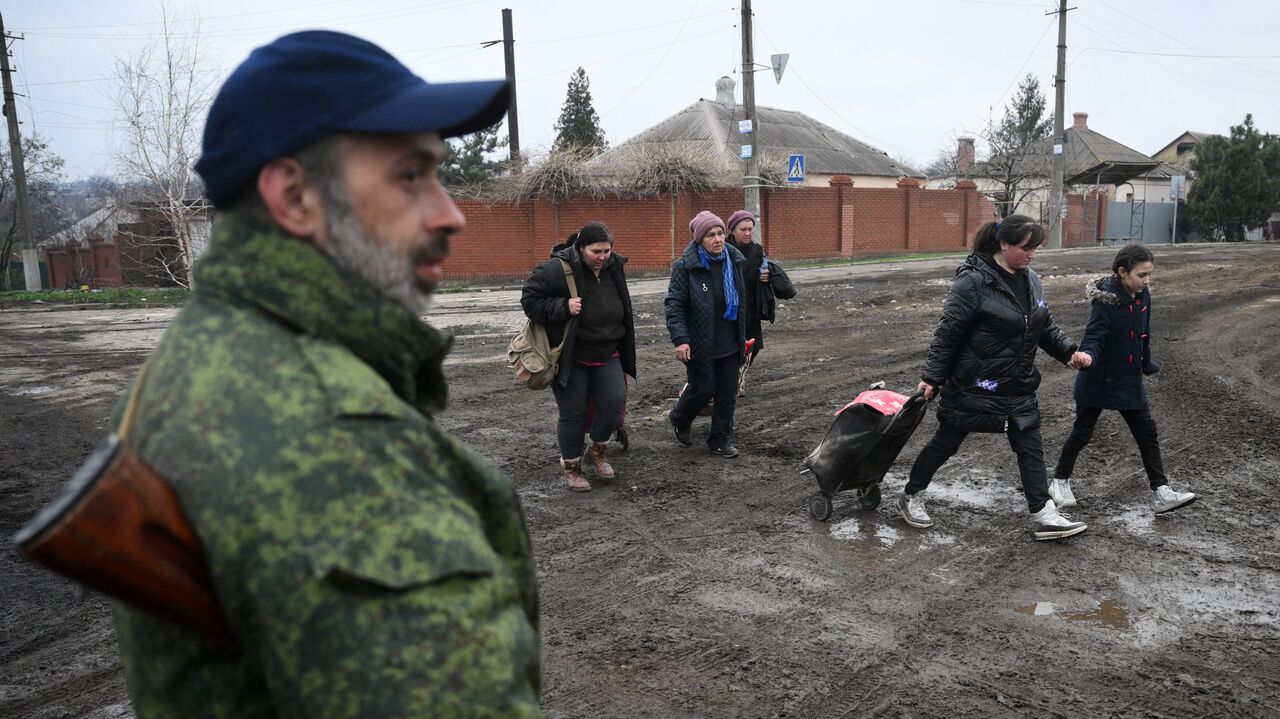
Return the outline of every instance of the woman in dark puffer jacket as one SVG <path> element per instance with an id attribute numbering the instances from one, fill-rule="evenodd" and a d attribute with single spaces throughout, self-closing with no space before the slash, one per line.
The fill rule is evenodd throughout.
<path id="1" fill-rule="evenodd" d="M 1077 504 L 1070 482 L 1077 455 L 1090 442 L 1096 422 L 1104 409 L 1119 411 L 1137 442 L 1153 495 L 1152 508 L 1157 515 L 1195 502 L 1196 494 L 1176 491 L 1169 487 L 1163 468 L 1157 430 L 1148 405 L 1144 377 L 1158 372 L 1161 366 L 1152 359 L 1150 347 L 1150 303 L 1149 282 L 1154 269 L 1154 258 L 1150 251 L 1140 244 L 1129 244 L 1120 250 L 1113 261 L 1113 275 L 1089 282 L 1085 293 L 1091 304 L 1091 313 L 1080 350 L 1094 358 L 1091 367 L 1077 376 L 1074 391 L 1077 408 L 1073 429 L 1062 450 L 1049 491 L 1058 507 L 1068 507 Z"/>
<path id="2" fill-rule="evenodd" d="M 898 508 L 903 517 L 914 528 L 932 527 L 922 496 L 937 470 L 956 452 L 970 432 L 1005 432 L 1018 460 L 1021 479 L 1032 518 L 1032 536 L 1038 540 L 1057 539 L 1081 533 L 1088 527 L 1059 514 L 1049 494 L 1040 433 L 1040 415 L 1035 394 L 1041 378 L 1034 362 L 1038 347 L 1073 369 L 1089 365 L 1090 357 L 1076 351 L 1076 345 L 1058 328 L 1047 305 L 1041 280 L 1029 267 L 1045 236 L 1043 226 L 1027 217 L 1015 214 L 999 222 L 986 223 L 975 235 L 973 254 L 958 268 L 926 358 L 926 365 L 919 388 L 930 399 L 942 387 L 937 432 L 917 458 Z"/>

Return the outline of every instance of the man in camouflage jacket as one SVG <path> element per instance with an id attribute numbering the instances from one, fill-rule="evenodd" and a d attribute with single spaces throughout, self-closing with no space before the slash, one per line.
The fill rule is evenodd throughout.
<path id="1" fill-rule="evenodd" d="M 448 237 L 465 223 L 434 175 L 445 148 L 440 136 L 472 131 L 498 120 L 509 99 L 505 82 L 427 85 L 375 46 L 339 33 L 298 33 L 259 49 L 229 78 L 211 109 L 199 171 L 219 212 L 210 248 L 195 267 L 193 296 L 168 330 L 143 371 L 131 441 L 141 458 L 169 480 L 199 538 L 235 643 L 228 645 L 127 605 L 115 605 L 116 627 L 135 711 L 139 717 L 537 717 L 541 678 L 535 569 L 524 519 L 512 483 L 441 429 L 432 416 L 445 405 L 446 385 L 441 367 L 451 339 L 419 319 L 425 297 L 439 277 Z"/>

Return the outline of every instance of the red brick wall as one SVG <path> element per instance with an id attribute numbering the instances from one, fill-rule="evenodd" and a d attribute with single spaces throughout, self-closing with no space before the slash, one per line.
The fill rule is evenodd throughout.
<path id="1" fill-rule="evenodd" d="M 118 247 L 112 243 L 107 243 L 99 238 L 90 238 L 91 275 L 97 288 L 110 287 L 119 287 L 123 285 L 123 280 Z"/>
<path id="2" fill-rule="evenodd" d="M 837 257 L 841 255 L 840 236 L 840 189 L 830 187 L 820 187 L 803 190 L 781 190 L 767 193 L 763 202 L 762 215 L 766 219 L 764 240 L 767 255 L 778 258 L 816 258 Z"/>
<path id="3" fill-rule="evenodd" d="M 710 210 L 724 219 L 743 204 L 740 188 L 722 188 L 702 195 L 646 198 L 575 198 L 559 202 L 541 199 L 517 204 L 491 204 L 476 200 L 457 201 L 469 224 L 454 240 L 445 275 L 452 280 L 524 278 L 535 264 L 548 257 L 551 248 L 588 221 L 603 221 L 615 235 L 618 251 L 629 257 L 628 269 L 633 272 L 664 272 L 684 250 L 689 240 L 688 222 L 699 210 Z M 973 189 L 925 190 L 912 186 L 893 188 L 832 187 L 766 189 L 762 194 L 763 242 L 769 256 L 785 260 L 867 256 L 964 249 L 977 227 L 992 217 L 993 206 Z"/>
<path id="4" fill-rule="evenodd" d="M 841 255 L 847 257 L 901 253 L 907 251 L 907 212 L 906 193 L 903 189 L 854 188 L 844 190 L 844 224 L 846 234 L 843 238 Z"/>
<path id="5" fill-rule="evenodd" d="M 1079 247 L 1096 245 L 1098 238 L 1105 236 L 1107 213 L 1106 197 L 1096 192 L 1091 192 L 1085 195 L 1075 194 L 1067 194 L 1067 216 L 1063 223 L 1063 247 Z"/>

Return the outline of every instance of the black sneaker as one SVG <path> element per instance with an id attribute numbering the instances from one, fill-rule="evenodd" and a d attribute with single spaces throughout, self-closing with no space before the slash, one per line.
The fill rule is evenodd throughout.
<path id="1" fill-rule="evenodd" d="M 691 447 L 693 442 L 690 428 L 681 429 L 675 424 L 675 420 L 669 416 L 669 421 L 676 439 L 683 447 Z"/>
<path id="2" fill-rule="evenodd" d="M 711 454 L 726 458 L 733 458 L 739 456 L 739 450 L 731 444 L 726 444 L 724 445 L 711 447 L 710 450 Z"/>

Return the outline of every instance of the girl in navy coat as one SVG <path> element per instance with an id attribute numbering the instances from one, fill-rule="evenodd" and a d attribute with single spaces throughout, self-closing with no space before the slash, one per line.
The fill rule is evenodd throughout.
<path id="1" fill-rule="evenodd" d="M 1048 491 L 1058 507 L 1076 506 L 1070 480 L 1078 454 L 1089 443 L 1099 416 L 1104 409 L 1119 411 L 1137 442 L 1153 494 L 1153 509 L 1158 515 L 1193 503 L 1196 494 L 1175 491 L 1169 487 L 1163 468 L 1156 426 L 1148 405 L 1144 376 L 1157 373 L 1161 366 L 1152 359 L 1150 348 L 1150 296 L 1148 287 L 1154 267 L 1153 254 L 1141 244 L 1129 244 L 1120 250 L 1113 262 L 1113 275 L 1088 283 L 1085 293 L 1091 302 L 1091 313 L 1080 350 L 1092 356 L 1092 363 L 1077 375 L 1074 391 L 1077 408 L 1073 429 L 1062 450 Z"/>

